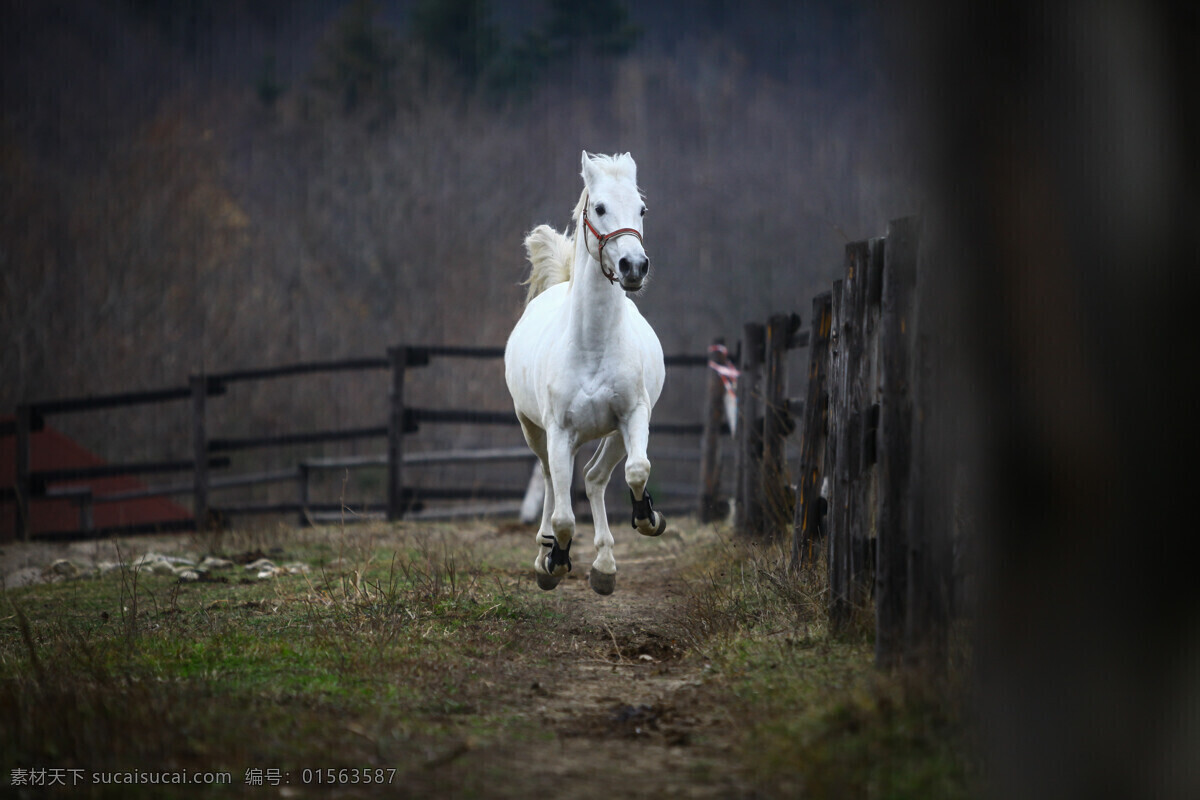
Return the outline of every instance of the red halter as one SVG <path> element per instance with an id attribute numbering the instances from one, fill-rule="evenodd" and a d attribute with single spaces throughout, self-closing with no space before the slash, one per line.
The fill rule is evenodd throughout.
<path id="1" fill-rule="evenodd" d="M 621 228 L 605 234 L 600 234 L 588 219 L 588 199 L 585 198 L 583 210 L 583 221 L 586 228 L 598 240 L 598 259 L 602 273 L 610 282 L 610 284 L 615 284 L 617 280 L 616 275 L 610 270 L 605 267 L 603 260 L 603 250 L 608 241 L 622 235 L 633 235 L 644 245 L 641 233 L 632 228 Z"/>

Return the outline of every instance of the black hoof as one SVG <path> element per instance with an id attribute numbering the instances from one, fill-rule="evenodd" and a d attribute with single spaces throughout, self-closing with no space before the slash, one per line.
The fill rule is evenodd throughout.
<path id="1" fill-rule="evenodd" d="M 594 592 L 600 595 L 610 595 L 615 591 L 616 577 L 616 573 L 610 574 L 601 572 L 594 568 L 589 572 L 589 583 Z"/>
<path id="2" fill-rule="evenodd" d="M 657 525 L 652 525 L 649 520 L 643 520 L 641 525 L 635 523 L 635 528 L 640 534 L 650 537 L 657 537 L 662 535 L 666 528 L 667 524 L 665 516 L 660 512 L 654 511 L 653 513 L 657 521 Z"/>
<path id="3" fill-rule="evenodd" d="M 560 578 L 555 576 L 546 574 L 541 572 L 535 572 L 538 587 L 543 590 L 548 591 L 555 589 L 560 582 Z"/>
<path id="4" fill-rule="evenodd" d="M 643 499 L 639 501 L 635 497 L 631 488 L 630 492 L 632 508 L 632 525 L 635 529 L 639 528 L 639 520 L 644 522 L 653 520 L 655 517 L 652 502 L 652 496 L 648 490 L 643 490 Z"/>
<path id="5" fill-rule="evenodd" d="M 633 507 L 632 520 L 632 527 L 643 535 L 654 537 L 659 536 L 666 530 L 666 517 L 653 509 L 652 498 L 648 490 L 643 492 L 643 500 L 639 501 L 635 499 L 631 489 L 631 499 Z"/>

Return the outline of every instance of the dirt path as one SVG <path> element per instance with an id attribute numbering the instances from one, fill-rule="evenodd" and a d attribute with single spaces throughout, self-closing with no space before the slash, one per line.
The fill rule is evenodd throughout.
<path id="1" fill-rule="evenodd" d="M 590 590 L 586 577 L 592 548 L 581 546 L 574 572 L 545 598 L 557 612 L 545 660 L 550 666 L 528 667 L 496 660 L 496 706 L 525 711 L 546 732 L 546 744 L 533 754 L 525 748 L 490 747 L 457 755 L 454 772 L 474 776 L 507 772 L 496 763 L 514 759 L 529 766 L 517 780 L 509 771 L 506 785 L 464 783 L 488 797 L 529 797 L 533 793 L 567 791 L 575 798 L 650 797 L 732 798 L 747 795 L 736 769 L 728 716 L 704 681 L 704 660 L 685 648 L 678 623 L 687 598 L 678 565 L 685 543 L 679 532 L 670 529 L 661 540 L 645 539 L 627 531 L 617 532 L 618 585 L 615 594 L 602 598 Z M 576 540 L 590 545 L 592 530 L 581 524 Z M 518 534 L 522 543 L 533 534 L 523 531 Z"/>
<path id="2" fill-rule="evenodd" d="M 450 536 L 504 569 L 517 588 L 550 611 L 543 628 L 522 632 L 483 667 L 487 696 L 466 698 L 473 712 L 460 722 L 466 731 L 479 724 L 477 733 L 464 732 L 460 744 L 429 755 L 423 774 L 408 774 L 409 789 L 455 796 L 523 798 L 567 791 L 572 798 L 655 797 L 729 798 L 749 795 L 737 770 L 730 719 L 715 690 L 705 683 L 705 660 L 685 646 L 680 621 L 687 605 L 687 590 L 680 572 L 684 551 L 712 532 L 668 530 L 660 539 L 649 539 L 618 529 L 615 551 L 619 566 L 617 591 L 609 597 L 597 596 L 588 586 L 587 573 L 592 555 L 590 526 L 579 525 L 575 571 L 552 592 L 540 593 L 527 566 L 533 555 L 533 529 L 499 528 L 483 523 Z M 114 556 L 112 546 L 83 543 L 74 545 L 6 545 L 0 549 L 0 567 L 10 575 L 19 570 L 35 573 L 58 557 L 86 564 Z M 132 560 L 145 551 L 194 553 L 197 543 L 184 537 L 132 539 L 122 545 L 121 557 Z M 480 718 L 517 718 L 537 733 L 512 742 L 496 739 Z M 387 532 L 376 543 L 387 548 Z"/>

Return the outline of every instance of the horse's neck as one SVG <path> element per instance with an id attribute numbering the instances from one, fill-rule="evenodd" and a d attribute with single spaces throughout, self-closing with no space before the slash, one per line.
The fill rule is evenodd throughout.
<path id="1" fill-rule="evenodd" d="M 625 293 L 603 275 L 600 266 L 587 250 L 582 225 L 577 225 L 575 258 L 571 276 L 570 305 L 570 320 L 571 334 L 581 348 L 590 352 L 601 352 L 612 339 L 612 330 L 620 323 L 624 308 L 621 302 Z"/>

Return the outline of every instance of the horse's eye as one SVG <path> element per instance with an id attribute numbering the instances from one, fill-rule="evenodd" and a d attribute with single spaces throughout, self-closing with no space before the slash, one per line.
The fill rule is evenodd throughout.
<path id="1" fill-rule="evenodd" d="M 606 212 L 606 207 L 602 204 L 598 204 L 595 206 L 595 210 L 598 216 L 603 216 Z"/>
<path id="2" fill-rule="evenodd" d="M 644 217 L 647 211 L 647 207 L 643 206 L 640 211 L 640 215 Z"/>

